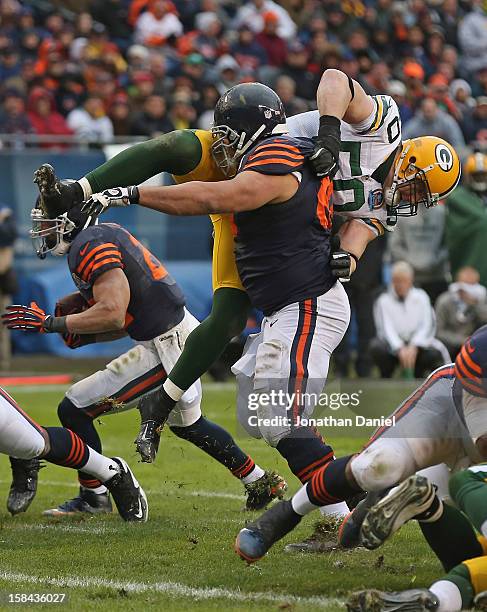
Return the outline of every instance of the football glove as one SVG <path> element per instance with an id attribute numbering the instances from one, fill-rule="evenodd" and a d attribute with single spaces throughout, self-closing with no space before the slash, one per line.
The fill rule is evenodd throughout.
<path id="1" fill-rule="evenodd" d="M 66 323 L 66 317 L 54 317 L 50 314 L 46 314 L 35 302 L 31 302 L 30 306 L 18 305 L 10 305 L 6 307 L 6 312 L 1 315 L 2 324 L 9 329 L 18 330 L 41 333 L 47 333 L 58 332 L 63 333 L 67 332 Z"/>
<path id="2" fill-rule="evenodd" d="M 139 191 L 137 186 L 132 186 L 128 187 L 117 187 L 105 190 L 101 192 L 93 194 L 81 207 L 81 212 L 91 216 L 97 217 L 111 207 L 126 207 L 132 204 L 137 204 L 139 201 Z"/>
<path id="3" fill-rule="evenodd" d="M 318 135 L 315 139 L 315 144 L 314 151 L 309 159 L 317 176 L 322 178 L 326 176 L 333 178 L 338 169 L 338 162 L 341 142 L 340 125 L 340 120 L 333 116 L 325 115 L 320 117 L 320 123 Z"/>
<path id="4" fill-rule="evenodd" d="M 335 235 L 332 239 L 332 243 L 330 264 L 332 275 L 343 283 L 350 281 L 351 276 L 357 265 L 358 259 L 355 255 L 345 250 L 341 249 L 339 236 Z M 355 267 L 352 263 L 353 259 L 355 262 Z"/>

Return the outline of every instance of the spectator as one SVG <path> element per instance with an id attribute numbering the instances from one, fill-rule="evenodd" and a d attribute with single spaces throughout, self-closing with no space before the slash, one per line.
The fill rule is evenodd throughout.
<path id="1" fill-rule="evenodd" d="M 170 9 L 170 3 L 165 0 L 152 0 L 149 4 L 149 10 L 141 14 L 138 18 L 135 27 L 135 38 L 136 42 L 150 46 L 163 46 L 169 38 L 176 36 L 181 36 L 183 32 L 183 27 L 179 19 Z"/>
<path id="2" fill-rule="evenodd" d="M 487 65 L 487 16 L 482 6 L 482 0 L 472 0 L 471 4 L 472 10 L 464 17 L 459 26 L 458 31 L 459 44 L 463 54 L 462 64 L 467 73 L 472 73 Z"/>
<path id="3" fill-rule="evenodd" d="M 293 79 L 285 75 L 281 75 L 276 81 L 275 90 L 279 96 L 284 106 L 286 114 L 289 117 L 302 112 L 309 110 L 308 106 L 304 100 L 296 96 L 296 85 Z"/>
<path id="4" fill-rule="evenodd" d="M 36 87 L 32 89 L 28 99 L 27 107 L 29 120 L 32 125 L 35 132 L 40 135 L 70 136 L 72 131 L 61 114 L 57 112 L 52 94 L 42 87 Z M 60 146 L 56 144 L 52 144 L 53 147 Z"/>
<path id="5" fill-rule="evenodd" d="M 413 117 L 413 112 L 410 104 L 407 99 L 407 89 L 405 84 L 398 80 L 390 81 L 386 92 L 395 100 L 398 106 L 403 126 Z"/>
<path id="6" fill-rule="evenodd" d="M 420 108 L 404 128 L 403 133 L 403 138 L 413 138 L 425 135 L 433 135 L 444 139 L 451 143 L 453 147 L 463 147 L 465 143 L 464 137 L 458 124 L 453 117 L 439 108 L 437 103 L 433 98 L 427 97 L 421 103 Z"/>
<path id="7" fill-rule="evenodd" d="M 304 45 L 298 41 L 294 41 L 288 45 L 288 52 L 285 64 L 282 71 L 286 75 L 293 79 L 296 84 L 296 88 L 302 98 L 308 101 L 315 101 L 316 97 L 316 91 L 321 75 L 311 71 L 308 67 L 308 53 Z"/>
<path id="8" fill-rule="evenodd" d="M 174 125 L 168 117 L 167 112 L 166 103 L 163 97 L 155 95 L 151 95 L 145 101 L 142 112 L 135 116 L 132 124 L 131 131 L 132 135 L 144 135 L 153 138 L 161 134 L 174 130 Z"/>
<path id="9" fill-rule="evenodd" d="M 485 255 L 485 237 L 487 233 L 487 154 L 478 152 L 468 156 L 463 165 L 462 184 L 447 198 L 446 207 L 448 212 L 446 220 L 446 235 L 452 271 L 455 275 L 463 266 L 472 266 L 479 272 L 482 285 L 487 285 L 487 259 Z"/>
<path id="10" fill-rule="evenodd" d="M 25 103 L 23 98 L 19 93 L 14 90 L 6 91 L 3 104 L 3 109 L 0 113 L 0 133 L 7 134 L 28 134 L 33 132 L 33 128 L 31 123 L 25 112 Z"/>
<path id="11" fill-rule="evenodd" d="M 67 118 L 67 122 L 70 129 L 74 131 L 77 136 L 85 140 L 91 140 L 106 143 L 110 142 L 113 137 L 113 126 L 110 119 L 106 114 L 102 98 L 98 95 L 93 93 L 88 95 L 81 107 L 79 107 L 70 112 Z"/>
<path id="12" fill-rule="evenodd" d="M 264 50 L 267 56 L 267 61 L 270 66 L 281 67 L 285 62 L 287 54 L 287 46 L 283 38 L 278 35 L 278 17 L 276 13 L 269 11 L 262 14 L 264 26 L 262 31 L 256 35 L 256 41 Z"/>
<path id="13" fill-rule="evenodd" d="M 382 294 L 377 300 L 374 306 L 374 318 L 377 334 L 371 343 L 370 350 L 373 359 L 380 369 L 381 377 L 390 378 L 399 365 L 405 376 L 420 378 L 442 364 L 451 361 L 445 346 L 435 338 L 435 318 L 428 295 L 424 291 L 413 286 L 414 272 L 407 262 L 397 262 L 392 269 L 392 281 L 387 292 Z"/>
<path id="14" fill-rule="evenodd" d="M 293 39 L 296 33 L 296 25 L 292 20 L 287 11 L 279 4 L 271 0 L 251 0 L 244 4 L 238 9 L 234 25 L 237 29 L 243 25 L 249 26 L 253 32 L 258 33 L 264 29 L 264 17 L 265 13 L 271 12 L 275 14 L 277 18 L 277 24 L 276 33 L 285 40 L 289 40 Z"/>
<path id="15" fill-rule="evenodd" d="M 216 68 L 219 74 L 219 81 L 217 86 L 221 96 L 225 91 L 239 82 L 239 77 L 240 67 L 234 58 L 229 55 L 224 55 L 216 62 Z"/>
<path id="16" fill-rule="evenodd" d="M 3 82 L 12 77 L 18 76 L 21 71 L 21 64 L 18 51 L 11 45 L 0 50 L 0 83 Z"/>
<path id="17" fill-rule="evenodd" d="M 243 69 L 255 70 L 262 65 L 267 64 L 267 55 L 263 47 L 255 39 L 254 34 L 249 26 L 244 24 L 244 25 L 240 27 L 238 34 L 238 41 L 231 46 L 232 55 Z"/>
<path id="18" fill-rule="evenodd" d="M 465 135 L 465 139 L 469 142 L 483 142 L 487 147 L 487 96 L 483 96 L 476 99 L 474 108 L 470 112 L 466 113 L 462 126 Z"/>
<path id="19" fill-rule="evenodd" d="M 0 204 L 0 308 L 3 313 L 6 307 L 11 301 L 11 297 L 17 290 L 17 282 L 13 265 L 13 259 L 14 251 L 13 246 L 17 235 L 17 231 L 13 212 L 10 208 Z M 10 347 L 10 337 L 6 328 L 0 325 L 0 369 L 5 370 L 9 368 L 11 352 Z"/>
<path id="20" fill-rule="evenodd" d="M 421 209 L 417 215 L 406 220 L 400 219 L 398 224 L 390 236 L 388 248 L 393 263 L 405 260 L 411 265 L 414 273 L 416 285 L 423 289 L 428 295 L 433 305 L 438 296 L 447 289 L 449 276 L 449 264 L 445 230 L 446 224 L 446 208 L 442 205 L 438 205 L 427 210 Z"/>
<path id="21" fill-rule="evenodd" d="M 190 96 L 181 92 L 182 93 L 175 94 L 169 115 L 170 120 L 175 129 L 181 129 L 196 128 L 196 113 L 195 109 L 192 105 Z"/>
<path id="22" fill-rule="evenodd" d="M 94 19 L 103 24 L 112 38 L 114 39 L 118 46 L 125 46 L 131 35 L 131 29 L 128 23 L 128 13 L 127 4 L 122 0 L 95 0 L 93 4 L 92 11 Z"/>
<path id="23" fill-rule="evenodd" d="M 128 96 L 124 93 L 118 93 L 114 98 L 110 106 L 109 117 L 112 123 L 115 136 L 126 136 L 131 135 L 131 125 L 132 123 L 130 107 L 128 101 Z"/>
<path id="24" fill-rule="evenodd" d="M 475 104 L 474 100 L 471 96 L 472 90 L 468 82 L 463 79 L 455 79 L 450 84 L 450 94 L 454 102 L 460 111 L 463 118 L 464 118 Z M 462 123 L 462 131 L 464 131 L 464 127 Z"/>
<path id="25" fill-rule="evenodd" d="M 456 276 L 456 282 L 450 284 L 448 290 L 439 297 L 435 308 L 437 323 L 437 338 L 444 343 L 450 354 L 453 361 L 462 345 L 469 336 L 479 327 L 487 323 L 487 289 L 479 283 L 480 277 L 479 273 L 475 268 L 468 266 L 460 269 Z"/>

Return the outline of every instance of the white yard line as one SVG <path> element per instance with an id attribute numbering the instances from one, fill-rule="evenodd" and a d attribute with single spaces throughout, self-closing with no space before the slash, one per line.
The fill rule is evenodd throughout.
<path id="1" fill-rule="evenodd" d="M 5 389 L 10 393 L 37 393 L 45 391 L 46 392 L 62 392 L 69 388 L 70 384 L 54 384 L 38 385 L 5 385 Z M 234 379 L 227 382 L 209 382 L 203 383 L 203 388 L 210 391 L 229 390 L 235 389 L 235 383 Z"/>
<path id="2" fill-rule="evenodd" d="M 298 604 L 321 607 L 343 604 L 343 600 L 323 597 L 304 597 L 283 593 L 279 594 L 271 592 L 247 592 L 219 587 L 195 587 L 181 583 L 171 582 L 146 583 L 142 582 L 125 582 L 95 577 L 70 576 L 52 577 L 46 577 L 0 570 L 0 580 L 21 583 L 35 584 L 45 589 L 46 585 L 62 588 L 105 588 L 118 591 L 122 590 L 134 593 L 156 592 L 172 597 L 182 597 L 200 600 L 219 599 L 225 599 L 242 602 L 268 602 L 280 604 Z"/>

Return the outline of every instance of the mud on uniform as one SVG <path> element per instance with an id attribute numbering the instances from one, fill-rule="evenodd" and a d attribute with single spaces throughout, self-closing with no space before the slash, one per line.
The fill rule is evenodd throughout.
<path id="1" fill-rule="evenodd" d="M 236 263 L 241 280 L 254 306 L 265 314 L 260 333 L 249 338 L 242 357 L 233 367 L 239 383 L 239 421 L 253 435 L 264 437 L 270 445 L 275 446 L 300 425 L 297 417 L 312 412 L 316 402 L 295 402 L 288 411 L 282 401 L 267 406 L 260 402 L 256 412 L 259 419 L 279 418 L 279 424 L 266 425 L 263 421 L 254 428 L 249 420 L 249 392 L 267 393 L 280 390 L 285 393 L 321 393 L 326 381 L 330 355 L 341 340 L 349 323 L 350 310 L 344 289 L 333 276 L 329 265 L 332 210 L 330 199 L 332 185 L 329 179 L 318 180 L 304 159 L 314 147 L 309 139 L 293 139 L 286 135 L 263 140 L 243 158 L 239 171 L 252 171 L 273 175 L 293 174 L 300 185 L 294 196 L 285 202 L 235 214 L 236 238 Z"/>
<path id="2" fill-rule="evenodd" d="M 125 329 L 129 336 L 138 342 L 136 346 L 109 363 L 104 370 L 99 371 L 72 386 L 66 393 L 67 398 L 91 417 L 131 407 L 144 394 L 160 386 L 183 350 L 187 336 L 199 323 L 184 307 L 185 299 L 179 287 L 161 263 L 126 230 L 114 223 L 105 223 L 85 229 L 74 240 L 69 251 L 68 262 L 72 277 L 79 291 L 88 302 L 93 303 L 93 285 L 100 276 L 109 270 L 116 268 L 122 269 L 128 281 L 130 289 L 130 300 L 126 314 Z M 170 415 L 169 422 L 171 426 L 189 426 L 200 417 L 201 386 L 199 380 L 187 390 Z"/>

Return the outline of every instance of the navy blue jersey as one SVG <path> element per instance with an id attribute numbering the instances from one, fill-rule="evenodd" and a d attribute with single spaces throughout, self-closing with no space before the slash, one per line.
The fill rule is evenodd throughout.
<path id="1" fill-rule="evenodd" d="M 332 216 L 331 196 L 332 184 L 329 179 L 319 180 L 305 161 L 314 148 L 311 139 L 276 136 L 260 142 L 243 159 L 238 172 L 252 171 L 273 175 L 295 174 L 299 181 L 299 187 L 294 196 L 286 202 L 263 206 L 257 210 L 235 213 L 234 218 L 236 227 L 235 246 L 236 262 L 241 280 L 254 306 L 267 314 L 280 309 L 287 305 L 322 295 L 332 287 L 335 281 L 330 269 L 330 235 Z"/>
<path id="2" fill-rule="evenodd" d="M 109 270 L 116 268 L 122 269 L 130 285 L 130 300 L 127 311 L 125 328 L 130 337 L 139 341 L 152 339 L 164 333 L 179 323 L 184 317 L 184 297 L 179 287 L 160 262 L 127 231 L 115 223 L 103 223 L 83 230 L 74 240 L 69 251 L 68 262 L 72 277 L 79 291 L 88 302 L 93 303 L 93 286 L 99 276 Z"/>
<path id="3" fill-rule="evenodd" d="M 487 397 L 487 325 L 484 325 L 475 332 L 463 345 L 455 360 L 455 375 L 460 386 L 471 394 L 481 397 Z"/>

